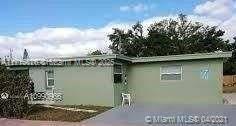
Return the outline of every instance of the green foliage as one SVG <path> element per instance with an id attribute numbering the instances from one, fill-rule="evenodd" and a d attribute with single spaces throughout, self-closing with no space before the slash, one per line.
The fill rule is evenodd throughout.
<path id="1" fill-rule="evenodd" d="M 102 50 L 97 50 L 95 51 L 94 51 L 88 54 L 89 55 L 100 55 L 107 54 L 101 51 Z"/>
<path id="2" fill-rule="evenodd" d="M 233 43 L 231 43 L 231 49 L 233 52 L 232 57 L 227 60 L 224 64 L 224 74 L 227 75 L 235 75 L 236 73 L 236 37 L 234 37 L 235 42 Z"/>
<path id="3" fill-rule="evenodd" d="M 230 49 L 230 45 L 228 40 L 226 41 L 222 39 L 223 34 L 224 36 L 224 31 L 216 29 L 218 28 L 216 27 L 205 26 L 198 22 L 192 22 L 188 21 L 186 16 L 180 13 L 178 20 L 168 19 L 160 21 L 150 25 L 147 30 L 147 36 L 143 36 L 143 27 L 139 22 L 126 32 L 124 30 L 116 28 L 113 29 L 113 33 L 108 35 L 108 36 L 112 43 L 109 48 L 116 54 L 124 54 L 124 55 L 137 57 L 142 56 L 155 56 L 175 54 L 198 53 L 207 52 L 222 51 L 226 51 Z"/>
<path id="4" fill-rule="evenodd" d="M 24 99 L 25 94 L 30 90 L 29 87 L 30 80 L 26 71 L 11 71 L 7 70 L 5 66 L 0 66 L 0 94 L 2 94 L 4 92 L 9 94 L 9 98 L 7 99 L 0 99 L 0 117 L 21 117 L 25 114 L 27 113 L 28 108 L 27 99 Z"/>
<path id="5" fill-rule="evenodd" d="M 174 20 L 175 19 L 166 19 L 155 23 L 150 25 L 147 29 L 147 35 L 143 35 L 144 31 L 143 27 L 140 22 L 136 23 L 132 28 L 125 31 L 118 28 L 114 28 L 112 33 L 108 35 L 109 39 L 112 43 L 109 47 L 113 53 L 118 54 L 122 54 L 127 56 L 136 57 L 158 56 L 169 55 L 185 54 L 198 53 L 203 53 L 219 51 L 231 51 L 235 50 L 235 43 L 229 43 L 229 40 L 224 40 L 222 37 L 225 32 L 221 30 L 214 26 L 215 27 L 208 26 L 203 24 L 199 22 L 192 22 L 188 20 L 186 15 L 180 14 L 178 19 Z"/>
<path id="6" fill-rule="evenodd" d="M 24 49 L 23 58 L 23 60 L 25 60 L 29 59 L 29 55 L 26 49 Z"/>

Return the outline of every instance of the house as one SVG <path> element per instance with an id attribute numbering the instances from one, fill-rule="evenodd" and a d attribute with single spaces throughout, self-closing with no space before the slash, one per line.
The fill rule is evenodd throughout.
<path id="1" fill-rule="evenodd" d="M 208 53 L 190 54 L 165 56 L 145 57 L 133 58 L 121 55 L 101 55 L 81 57 L 75 57 L 55 58 L 42 61 L 13 61 L 5 62 L 9 69 L 14 70 L 27 70 L 34 84 L 34 88 L 35 92 L 48 92 L 52 91 L 59 92 L 63 95 L 63 99 L 58 101 L 53 101 L 54 104 L 64 104 L 68 105 L 81 104 L 108 106 L 116 106 L 121 104 L 121 93 L 131 93 L 132 103 L 150 103 L 167 104 L 171 103 L 178 104 L 222 104 L 223 95 L 222 88 L 223 66 L 223 62 L 224 58 L 231 57 L 231 52 L 217 52 L 215 53 Z"/>

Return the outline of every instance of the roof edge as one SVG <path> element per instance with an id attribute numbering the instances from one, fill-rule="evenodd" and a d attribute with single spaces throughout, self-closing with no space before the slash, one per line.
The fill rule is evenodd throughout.
<path id="1" fill-rule="evenodd" d="M 94 60 L 113 59 L 120 59 L 126 61 L 127 61 L 130 63 L 141 63 L 150 62 L 169 61 L 173 61 L 186 60 L 205 59 L 215 59 L 231 57 L 232 56 L 232 52 L 215 52 L 213 53 L 202 53 L 188 54 L 176 55 L 162 56 L 144 57 L 130 57 L 122 55 L 117 54 L 101 55 L 94 55 L 79 57 L 71 57 L 53 58 L 48 59 L 50 60 L 45 60 L 45 62 L 62 61 L 68 61 L 87 60 Z M 21 63 L 19 60 L 19 64 L 17 61 L 15 65 L 14 62 L 13 62 L 13 66 L 16 65 L 20 65 Z M 5 63 L 0 60 L 0 64 Z M 12 65 L 12 63 L 10 62 L 9 63 L 11 67 Z M 29 61 L 23 61 L 23 63 L 27 62 Z M 35 61 L 33 62 L 37 62 L 39 61 Z M 5 64 L 7 64 L 6 62 Z"/>
<path id="2" fill-rule="evenodd" d="M 168 61 L 185 60 L 202 59 L 210 59 L 223 58 L 227 58 L 232 56 L 232 52 L 216 52 L 212 53 L 203 53 L 187 54 L 176 55 L 162 56 L 145 57 L 132 58 L 132 63 L 151 62 L 164 61 Z"/>

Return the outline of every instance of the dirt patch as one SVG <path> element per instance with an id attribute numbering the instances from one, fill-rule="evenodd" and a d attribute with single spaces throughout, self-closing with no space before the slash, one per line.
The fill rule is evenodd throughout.
<path id="1" fill-rule="evenodd" d="M 34 105 L 36 106 L 33 106 L 30 112 L 24 117 L 21 119 L 33 120 L 37 120 L 54 121 L 64 121 L 75 122 L 79 122 L 86 119 L 93 117 L 110 109 L 111 109 L 111 107 L 95 106 L 86 106 L 82 105 L 70 106 L 62 106 L 64 107 L 68 107 L 72 108 L 72 107 L 76 108 L 92 110 L 96 110 L 97 111 L 93 113 L 89 112 L 73 111 L 71 111 L 67 110 L 50 108 L 38 105 Z"/>

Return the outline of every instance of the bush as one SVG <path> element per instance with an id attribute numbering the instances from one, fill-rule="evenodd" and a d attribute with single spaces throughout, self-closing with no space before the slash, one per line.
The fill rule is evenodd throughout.
<path id="1" fill-rule="evenodd" d="M 29 108 L 27 99 L 23 97 L 28 93 L 30 93 L 30 79 L 28 73 L 28 71 L 15 71 L 7 70 L 5 66 L 0 66 L 0 94 L 5 93 L 9 94 L 9 98 L 5 99 L 0 98 L 0 117 L 10 118 L 12 117 L 16 118 L 20 118 L 24 116 L 24 114 L 26 114 Z"/>

